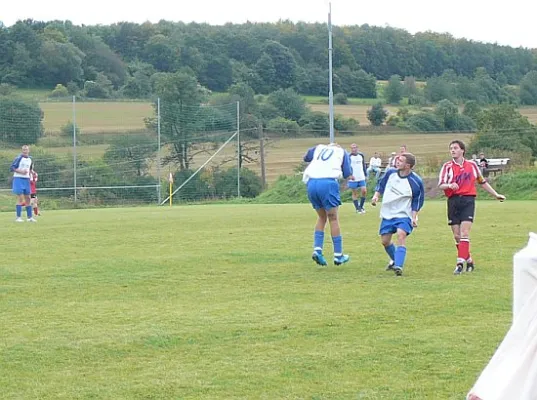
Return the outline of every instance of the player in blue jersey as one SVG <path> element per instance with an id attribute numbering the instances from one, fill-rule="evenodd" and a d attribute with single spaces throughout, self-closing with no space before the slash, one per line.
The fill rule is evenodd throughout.
<path id="1" fill-rule="evenodd" d="M 358 147 L 354 142 L 351 146 L 350 161 L 351 161 L 352 177 L 348 182 L 348 186 L 352 191 L 352 199 L 357 213 L 364 214 L 365 212 L 364 206 L 367 192 L 366 179 L 367 171 L 364 154 L 358 151 Z M 360 201 L 358 201 L 358 189 L 360 189 L 361 193 Z"/>
<path id="2" fill-rule="evenodd" d="M 406 254 L 406 238 L 418 224 L 418 214 L 424 203 L 424 188 L 421 178 L 412 171 L 416 161 L 415 156 L 410 153 L 403 153 L 398 156 L 396 167 L 388 170 L 378 184 L 372 200 L 372 206 L 376 205 L 382 194 L 382 203 L 380 214 L 382 220 L 379 232 L 383 246 L 390 259 L 386 270 L 393 270 L 397 276 L 402 275 Z M 397 248 L 392 242 L 392 234 L 397 234 Z"/>
<path id="3" fill-rule="evenodd" d="M 30 198 L 31 191 L 30 184 L 30 170 L 32 163 L 32 161 L 29 155 L 29 146 L 23 145 L 21 150 L 22 150 L 21 154 L 16 157 L 11 165 L 10 170 L 13 174 L 12 191 L 17 196 L 16 215 L 16 222 L 24 222 L 21 216 L 23 206 L 26 206 L 27 218 L 27 222 L 36 222 L 32 215 L 32 208 Z"/>
<path id="4" fill-rule="evenodd" d="M 337 144 L 324 145 L 320 144 L 309 149 L 304 157 L 304 161 L 309 163 L 303 174 L 303 180 L 307 185 L 308 198 L 318 215 L 314 236 L 314 251 L 311 257 L 316 263 L 323 266 L 328 265 L 323 254 L 324 232 L 327 221 L 329 221 L 334 249 L 334 265 L 340 265 L 349 261 L 349 256 L 343 253 L 343 246 L 338 217 L 338 208 L 341 204 L 339 185 L 338 181 L 341 177 L 346 178 L 351 177 L 352 173 L 350 163 L 349 154 Z"/>

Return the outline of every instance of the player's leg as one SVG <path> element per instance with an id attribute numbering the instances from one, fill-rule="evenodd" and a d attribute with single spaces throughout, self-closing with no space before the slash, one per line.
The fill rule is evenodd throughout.
<path id="1" fill-rule="evenodd" d="M 357 182 L 349 182 L 349 186 L 351 187 L 352 193 L 352 199 L 356 212 L 358 212 L 360 211 L 360 207 L 358 197 Z"/>
<path id="2" fill-rule="evenodd" d="M 458 256 L 465 259 L 466 263 L 466 272 L 473 272 L 475 268 L 473 260 L 471 256 L 470 247 L 470 233 L 475 217 L 475 197 L 467 197 L 463 199 L 463 203 L 461 206 L 461 230 L 460 235 L 461 237 L 459 247 L 459 252 Z"/>
<path id="3" fill-rule="evenodd" d="M 22 191 L 21 182 L 20 183 L 21 178 L 14 177 L 12 181 L 12 190 L 13 194 L 15 194 L 17 200 L 16 201 L 16 222 L 23 222 L 22 217 L 22 210 L 24 202 L 24 196 Z"/>
<path id="4" fill-rule="evenodd" d="M 393 234 L 391 233 L 381 234 L 381 242 L 383 246 L 386 253 L 388 254 L 389 258 L 389 262 L 385 269 L 388 271 L 392 271 L 395 264 L 395 256 L 396 248 L 394 244 L 392 242 L 392 238 Z"/>
<path id="5" fill-rule="evenodd" d="M 462 273 L 464 265 L 464 260 L 461 261 L 459 258 L 459 252 L 461 234 L 460 229 L 461 220 L 460 213 L 460 197 L 454 197 L 448 198 L 447 204 L 447 208 L 448 224 L 452 230 L 453 236 L 457 249 L 457 259 L 456 266 L 454 270 L 454 275 L 458 275 Z"/>
<path id="6" fill-rule="evenodd" d="M 456 245 L 457 253 L 457 257 L 456 266 L 454 270 L 454 275 L 458 275 L 462 273 L 463 272 L 464 264 L 464 259 L 460 260 L 460 246 L 461 232 L 461 228 L 460 223 L 458 224 L 454 224 L 450 226 L 452 231 L 454 240 Z"/>
<path id="7" fill-rule="evenodd" d="M 412 229 L 411 221 L 407 221 L 406 220 L 398 222 L 396 234 L 397 234 L 397 248 L 395 252 L 394 263 L 395 264 L 393 268 L 397 276 L 401 276 L 403 270 L 406 257 L 407 250 L 406 245 L 406 240 L 407 236 L 411 233 Z"/>
<path id="8" fill-rule="evenodd" d="M 463 259 L 461 260 L 467 261 L 467 266 L 466 268 L 467 272 L 473 272 L 475 267 L 471 258 L 470 253 L 470 233 L 473 222 L 469 221 L 462 221 L 460 227 L 460 240 L 458 248 L 458 259 Z"/>
<path id="9" fill-rule="evenodd" d="M 339 214 L 338 212 L 341 201 L 338 182 L 335 180 L 327 180 L 325 189 L 323 192 L 324 197 L 323 200 L 323 207 L 326 211 L 330 227 L 334 251 L 334 265 L 340 265 L 349 261 L 350 257 L 347 255 L 343 254 L 343 244 L 339 220 Z"/>
<path id="10" fill-rule="evenodd" d="M 327 211 L 328 218 L 330 225 L 330 227 L 334 250 L 334 265 L 340 265 L 348 262 L 350 257 L 347 255 L 343 254 L 343 245 L 341 231 L 339 222 L 338 211 L 338 206 L 331 208 Z"/>
<path id="11" fill-rule="evenodd" d="M 17 195 L 16 212 L 16 221 L 19 222 L 23 222 L 22 217 L 22 210 L 23 208 L 25 203 L 25 199 L 23 194 L 19 194 Z"/>
<path id="12" fill-rule="evenodd" d="M 32 212 L 32 208 L 30 196 L 31 189 L 30 186 L 30 180 L 28 179 L 24 179 L 23 188 L 23 192 L 25 201 L 25 205 L 27 217 L 28 222 L 36 222 L 36 221 L 33 217 Z"/>
<path id="13" fill-rule="evenodd" d="M 327 263 L 323 255 L 324 236 L 324 232 L 327 220 L 327 215 L 326 211 L 322 208 L 316 210 L 318 216 L 317 221 L 315 226 L 314 237 L 314 251 L 312 255 L 312 258 L 317 264 L 325 266 Z"/>
<path id="14" fill-rule="evenodd" d="M 316 211 L 318 217 L 316 223 L 314 231 L 314 250 L 311 258 L 319 265 L 327 265 L 322 252 L 324 241 L 324 230 L 326 225 L 327 217 L 326 212 L 323 207 L 321 194 L 323 189 L 320 186 L 319 181 L 315 180 L 309 180 L 307 186 L 307 190 L 308 198 L 313 207 Z"/>
<path id="15" fill-rule="evenodd" d="M 38 216 L 39 214 L 38 201 L 37 196 L 35 193 L 31 195 L 31 204 L 33 208 L 33 212 L 34 216 Z"/>
<path id="16" fill-rule="evenodd" d="M 365 211 L 364 207 L 366 199 L 367 191 L 366 181 L 361 181 L 361 185 L 362 184 L 364 185 L 360 187 L 361 192 L 361 196 L 360 200 L 359 207 L 361 213 L 365 213 Z"/>

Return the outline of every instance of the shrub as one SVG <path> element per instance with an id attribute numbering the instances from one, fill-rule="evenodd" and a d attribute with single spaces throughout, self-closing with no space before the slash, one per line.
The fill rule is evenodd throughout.
<path id="1" fill-rule="evenodd" d="M 344 93 L 337 93 L 334 97 L 334 103 L 340 105 L 344 105 L 348 104 L 348 99 L 346 94 Z"/>

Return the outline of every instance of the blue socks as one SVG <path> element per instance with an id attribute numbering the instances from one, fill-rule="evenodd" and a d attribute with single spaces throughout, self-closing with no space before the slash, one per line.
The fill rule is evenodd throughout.
<path id="1" fill-rule="evenodd" d="M 26 206 L 26 210 L 27 216 L 28 219 L 32 218 L 32 206 Z"/>
<path id="2" fill-rule="evenodd" d="M 24 206 L 20 205 L 16 205 L 16 214 L 17 218 L 20 218 L 22 214 L 22 207 Z"/>
<path id="3" fill-rule="evenodd" d="M 396 248 L 394 244 L 392 242 L 389 246 L 385 247 L 385 250 L 388 255 L 392 261 L 395 259 Z"/>
<path id="4" fill-rule="evenodd" d="M 322 253 L 323 246 L 324 242 L 324 231 L 314 231 L 314 250 L 318 253 Z M 334 256 L 340 256 L 343 254 L 342 245 L 342 236 L 338 236 L 336 237 L 332 237 L 333 244 L 334 250 Z"/>
<path id="5" fill-rule="evenodd" d="M 360 208 L 360 206 L 358 200 L 353 200 L 353 204 L 354 204 L 356 210 L 359 210 Z"/>
<path id="6" fill-rule="evenodd" d="M 342 236 L 338 236 L 336 237 L 332 237 L 333 244 L 334 250 L 334 256 L 341 256 L 343 252 L 342 247 Z"/>
<path id="7" fill-rule="evenodd" d="M 324 241 L 324 231 L 315 231 L 314 234 L 314 250 L 319 253 L 323 253 L 322 252 Z"/>
<path id="8" fill-rule="evenodd" d="M 359 206 L 361 210 L 362 208 L 363 210 L 365 202 L 366 198 L 365 197 L 361 197 Z"/>
<path id="9" fill-rule="evenodd" d="M 395 252 L 395 256 L 394 261 L 396 266 L 403 268 L 405 260 L 406 254 L 406 247 L 402 246 L 398 246 Z"/>

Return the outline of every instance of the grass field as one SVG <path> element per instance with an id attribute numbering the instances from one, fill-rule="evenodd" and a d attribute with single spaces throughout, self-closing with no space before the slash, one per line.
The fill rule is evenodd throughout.
<path id="1" fill-rule="evenodd" d="M 1 213 L 0 313 L 3 322 L 0 331 L 0 397 L 8 399 L 365 399 L 462 399 L 490 358 L 511 323 L 512 254 L 524 246 L 534 221 L 526 216 L 537 213 L 535 202 L 479 202 L 472 244 L 478 269 L 472 275 L 452 276 L 455 252 L 445 220 L 445 203 L 428 202 L 421 216 L 420 226 L 409 239 L 407 265 L 402 279 L 384 271 L 386 258 L 376 235 L 379 220 L 375 211 L 362 216 L 354 214 L 350 203 L 342 207 L 344 246 L 352 258 L 348 266 L 317 268 L 310 259 L 314 214 L 308 205 L 267 206 L 255 205 L 234 205 L 64 211 L 46 211 L 37 224 L 14 224 L 12 213 Z M 326 243 L 327 254 L 331 254 L 331 243 Z"/>

